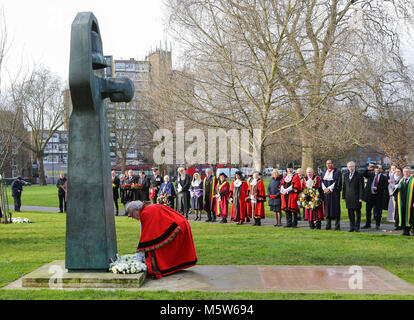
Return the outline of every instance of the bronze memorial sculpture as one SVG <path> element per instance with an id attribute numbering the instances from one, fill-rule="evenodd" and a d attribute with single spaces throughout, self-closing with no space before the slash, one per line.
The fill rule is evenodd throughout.
<path id="1" fill-rule="evenodd" d="M 68 205 L 66 229 L 66 268 L 70 271 L 95 271 L 108 270 L 111 259 L 115 260 L 117 252 L 117 247 L 111 178 L 110 174 L 111 170 L 107 118 L 104 99 L 109 97 L 112 102 L 130 102 L 134 95 L 134 84 L 129 78 L 106 78 L 104 71 L 107 66 L 103 53 L 102 44 L 97 18 L 90 12 L 80 12 L 76 17 L 72 25 L 69 80 L 73 109 L 69 123 L 68 187 Z"/>

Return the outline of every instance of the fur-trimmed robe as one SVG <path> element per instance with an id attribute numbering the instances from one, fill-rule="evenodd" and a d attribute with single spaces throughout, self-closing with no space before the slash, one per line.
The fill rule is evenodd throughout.
<path id="1" fill-rule="evenodd" d="M 141 236 L 137 252 L 141 251 L 145 251 L 147 270 L 149 275 L 155 278 L 160 278 L 186 268 L 193 266 L 197 263 L 197 258 L 194 243 L 190 226 L 186 218 L 176 211 L 167 206 L 155 204 L 147 206 L 140 212 L 141 230 Z"/>

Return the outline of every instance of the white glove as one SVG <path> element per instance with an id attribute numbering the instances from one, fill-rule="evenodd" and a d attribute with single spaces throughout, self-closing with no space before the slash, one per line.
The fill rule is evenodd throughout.
<path id="1" fill-rule="evenodd" d="M 233 201 L 232 197 L 231 199 L 230 197 L 229 202 L 232 203 Z"/>
<path id="2" fill-rule="evenodd" d="M 293 188 L 293 186 L 288 187 L 290 188 L 285 189 L 285 190 L 287 194 L 291 192 Z"/>

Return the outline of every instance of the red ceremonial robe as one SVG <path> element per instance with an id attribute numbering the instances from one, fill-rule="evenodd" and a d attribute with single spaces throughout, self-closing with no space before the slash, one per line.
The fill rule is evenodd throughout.
<path id="1" fill-rule="evenodd" d="M 305 209 L 305 221 L 315 222 L 316 221 L 320 221 L 324 220 L 323 202 L 321 205 L 314 209 Z M 321 184 L 321 180 L 319 176 L 315 176 L 312 178 L 314 182 L 313 187 L 314 188 L 318 190 L 319 190 L 320 196 L 318 197 L 323 198 L 323 193 Z M 302 189 L 303 191 L 306 187 L 306 179 L 303 179 L 302 185 Z"/>
<path id="2" fill-rule="evenodd" d="M 230 187 L 229 183 L 226 181 L 223 183 L 218 185 L 217 188 L 217 192 L 220 196 L 219 201 L 217 201 L 217 208 L 216 215 L 221 217 L 223 218 L 227 218 L 228 214 L 228 204 L 230 196 Z"/>
<path id="3" fill-rule="evenodd" d="M 256 205 L 255 210 L 254 217 L 258 219 L 265 219 L 265 207 L 266 197 L 266 193 L 263 181 L 259 179 L 257 186 L 257 190 L 255 196 L 257 202 Z"/>
<path id="4" fill-rule="evenodd" d="M 141 229 L 141 235 L 139 244 L 137 251 L 145 251 L 147 270 L 149 275 L 157 279 L 195 265 L 197 262 L 197 258 L 194 243 L 190 226 L 186 218 L 176 211 L 167 206 L 155 204 L 145 207 L 140 213 Z"/>
<path id="5" fill-rule="evenodd" d="M 232 184 L 230 190 L 231 197 L 233 200 L 231 211 L 231 220 L 236 222 L 240 221 L 244 222 L 246 217 L 246 204 L 247 206 L 246 199 L 249 191 L 248 189 L 248 185 L 246 182 L 242 181 L 242 183 L 240 187 L 240 194 L 239 199 L 236 203 L 235 199 L 234 188 L 235 190 L 234 181 Z M 238 216 L 236 213 L 236 205 L 238 208 Z"/>
<path id="6" fill-rule="evenodd" d="M 292 185 L 294 190 L 295 188 L 297 191 L 292 190 L 288 195 L 287 197 L 286 196 L 281 194 L 282 205 L 281 209 L 283 210 L 281 211 L 286 211 L 299 212 L 299 208 L 298 204 L 299 194 L 301 192 L 302 188 L 301 182 L 300 178 L 298 174 L 294 174 L 291 181 L 289 182 L 285 182 L 285 180 L 286 176 L 284 176 L 280 185 L 282 188 L 282 186 L 286 189 Z M 287 202 L 286 199 L 287 198 L 288 198 Z"/>
<path id="7" fill-rule="evenodd" d="M 251 187 L 249 183 L 247 182 L 246 182 L 248 189 L 248 191 L 246 197 L 246 219 L 248 223 L 252 217 L 252 209 L 250 197 L 251 191 Z"/>

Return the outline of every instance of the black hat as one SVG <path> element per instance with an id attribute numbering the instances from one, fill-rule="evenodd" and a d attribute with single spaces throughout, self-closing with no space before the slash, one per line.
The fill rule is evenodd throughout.
<path id="1" fill-rule="evenodd" d="M 243 172 L 242 171 L 239 171 L 235 172 L 235 175 L 238 175 L 242 177 L 243 176 Z"/>
<path id="2" fill-rule="evenodd" d="M 287 166 L 287 168 L 294 168 L 294 167 L 293 163 L 289 163 Z"/>
<path id="3" fill-rule="evenodd" d="M 22 178 L 23 177 L 19 176 L 18 175 L 17 180 L 22 180 Z"/>
<path id="4" fill-rule="evenodd" d="M 158 167 L 154 167 L 153 166 L 152 171 L 158 171 Z"/>
<path id="5" fill-rule="evenodd" d="M 223 177 L 228 178 L 228 176 L 223 172 L 222 172 L 218 175 L 221 176 L 225 176 Z"/>

